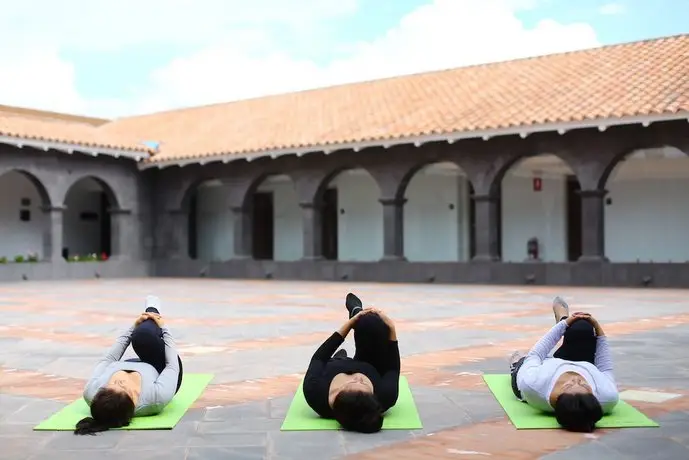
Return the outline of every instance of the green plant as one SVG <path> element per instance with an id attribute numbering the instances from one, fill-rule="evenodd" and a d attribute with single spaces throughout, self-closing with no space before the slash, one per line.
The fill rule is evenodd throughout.
<path id="1" fill-rule="evenodd" d="M 27 256 L 27 261 L 33 263 L 38 262 L 39 260 L 38 254 L 34 252 L 30 252 Z"/>
<path id="2" fill-rule="evenodd" d="M 8 261 L 7 257 L 3 256 L 1 257 L 0 258 L 0 264 L 6 264 Z"/>
<path id="3" fill-rule="evenodd" d="M 21 263 L 25 262 L 25 257 L 22 255 L 18 255 L 14 257 L 14 262 L 17 263 Z"/>

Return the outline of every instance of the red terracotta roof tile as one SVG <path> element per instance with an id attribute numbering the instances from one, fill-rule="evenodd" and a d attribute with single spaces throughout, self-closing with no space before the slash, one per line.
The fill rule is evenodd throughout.
<path id="1" fill-rule="evenodd" d="M 69 144 L 86 148 L 101 149 L 110 149 L 134 152 L 145 152 L 151 149 L 136 142 L 126 142 L 122 140 L 122 136 L 115 137 L 107 133 L 99 131 L 97 127 L 108 121 L 106 120 L 84 117 L 5 106 L 0 106 L 0 136 L 35 141 Z"/>
<path id="2" fill-rule="evenodd" d="M 580 51 L 385 79 L 119 119 L 95 128 L 73 123 L 42 122 L 24 125 L 18 120 L 7 121 L 0 111 L 0 133 L 85 142 L 105 142 L 109 145 L 133 146 L 145 141 L 160 142 L 159 152 L 149 161 L 159 162 L 231 155 L 239 157 L 253 153 L 308 148 L 315 150 L 331 145 L 370 141 L 383 142 L 412 137 L 528 127 L 547 124 L 640 116 L 682 114 L 689 111 L 689 34 Z"/>

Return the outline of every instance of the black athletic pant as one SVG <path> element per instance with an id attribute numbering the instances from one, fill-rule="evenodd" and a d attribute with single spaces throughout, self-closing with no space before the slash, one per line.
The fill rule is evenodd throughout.
<path id="1" fill-rule="evenodd" d="M 366 362 L 374 366 L 378 372 L 382 375 L 389 369 L 390 328 L 376 313 L 369 313 L 359 318 L 354 328 L 355 355 L 353 359 Z"/>
<path id="2" fill-rule="evenodd" d="M 166 366 L 165 351 L 165 344 L 162 335 L 162 330 L 153 320 L 147 319 L 137 326 L 134 330 L 131 337 L 131 344 L 140 361 L 147 363 L 154 367 L 160 374 Z M 178 361 L 180 370 L 178 378 L 176 393 L 181 386 L 183 374 L 181 358 L 178 356 Z"/>
<path id="3" fill-rule="evenodd" d="M 585 361 L 595 365 L 595 359 L 596 345 L 597 341 L 594 329 L 590 322 L 580 319 L 567 328 L 563 337 L 563 342 L 559 349 L 554 353 L 553 357 L 568 361 L 579 362 Z M 517 386 L 517 374 L 525 359 L 525 356 L 511 366 L 510 372 L 511 376 L 511 384 L 513 392 L 518 399 L 522 400 L 521 393 Z"/>

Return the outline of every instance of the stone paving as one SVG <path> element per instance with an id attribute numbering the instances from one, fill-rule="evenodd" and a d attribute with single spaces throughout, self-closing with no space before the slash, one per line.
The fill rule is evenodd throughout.
<path id="1" fill-rule="evenodd" d="M 355 457 L 359 459 L 489 458 L 504 459 L 689 459 L 689 292 L 676 290 L 637 290 L 533 287 L 457 286 L 160 279 L 100 280 L 73 282 L 43 282 L 0 285 L 0 459 L 22 460 L 27 459 L 322 459 Z M 590 436 L 556 430 L 515 431 L 481 380 L 481 372 L 506 372 L 506 356 L 514 349 L 527 349 L 552 325 L 551 298 L 562 294 L 576 310 L 588 311 L 600 319 L 611 338 L 619 383 L 631 403 L 661 423 L 661 428 L 601 430 Z M 314 348 L 345 320 L 344 296 L 350 290 L 359 294 L 366 303 L 386 310 L 398 325 L 403 372 L 409 379 L 424 425 L 424 430 L 382 432 L 371 436 L 340 432 L 279 432 L 280 425 Z M 163 298 L 163 313 L 179 344 L 187 372 L 212 372 L 216 378 L 173 431 L 106 432 L 94 437 L 76 437 L 70 433 L 32 432 L 33 426 L 79 396 L 95 362 L 123 329 L 136 318 L 145 295 L 153 292 Z"/>

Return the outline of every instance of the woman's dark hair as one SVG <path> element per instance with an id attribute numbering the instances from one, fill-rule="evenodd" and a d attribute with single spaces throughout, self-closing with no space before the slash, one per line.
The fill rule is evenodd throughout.
<path id="1" fill-rule="evenodd" d="M 91 416 L 83 419 L 78 422 L 74 431 L 74 435 L 95 435 L 95 433 L 105 431 L 112 428 L 117 428 L 128 426 L 134 415 L 135 410 L 135 406 L 132 400 L 128 394 L 108 388 L 102 388 L 97 392 L 92 401 L 90 406 Z"/>
<path id="2" fill-rule="evenodd" d="M 333 403 L 333 411 L 334 417 L 345 430 L 366 433 L 374 433 L 382 430 L 383 418 L 383 413 L 382 408 L 375 394 L 358 391 L 343 391 L 338 394 Z"/>
<path id="3" fill-rule="evenodd" d="M 595 431 L 595 424 L 602 418 L 603 414 L 602 408 L 599 402 L 593 394 L 589 393 L 563 393 L 558 397 L 554 408 L 556 419 L 563 428 L 569 431 L 576 432 L 589 433 Z"/>

